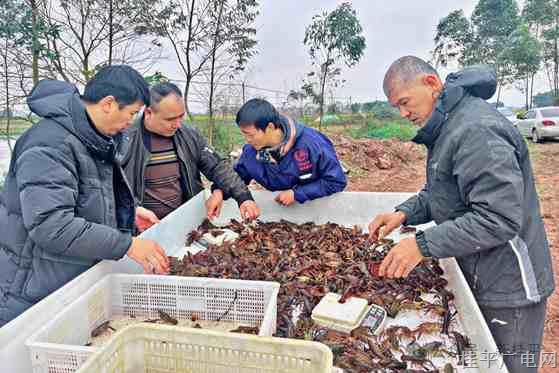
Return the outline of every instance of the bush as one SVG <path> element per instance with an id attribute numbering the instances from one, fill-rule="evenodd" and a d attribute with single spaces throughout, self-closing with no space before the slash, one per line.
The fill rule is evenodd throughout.
<path id="1" fill-rule="evenodd" d="M 518 118 L 519 114 L 520 116 L 524 116 L 527 112 L 527 110 L 523 109 L 519 109 L 517 110 L 513 110 L 513 111 Z"/>
<path id="2" fill-rule="evenodd" d="M 399 112 L 391 106 L 388 102 L 384 101 L 375 101 L 371 102 L 367 102 L 362 105 L 362 111 L 372 114 L 373 117 L 380 120 L 384 120 L 395 119 L 399 118 Z"/>
<path id="3" fill-rule="evenodd" d="M 394 108 L 390 107 L 379 107 L 372 111 L 373 116 L 377 119 L 384 120 L 391 120 L 399 118 L 399 114 Z"/>

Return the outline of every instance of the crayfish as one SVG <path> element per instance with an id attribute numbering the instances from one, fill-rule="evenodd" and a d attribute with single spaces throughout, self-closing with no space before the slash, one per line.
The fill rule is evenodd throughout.
<path id="1" fill-rule="evenodd" d="M 452 356 L 440 342 L 419 345 L 422 335 L 453 334 L 452 321 L 455 314 L 453 302 L 454 295 L 446 289 L 447 281 L 443 276 L 443 271 L 436 259 L 428 259 L 419 264 L 406 278 L 394 279 L 379 277 L 379 268 L 386 255 L 395 245 L 394 241 L 386 239 L 370 244 L 367 235 L 358 227 L 347 228 L 333 223 L 318 225 L 311 223 L 297 224 L 283 220 L 276 222 L 257 222 L 249 225 L 233 220 L 227 227 L 239 235 L 236 240 L 208 246 L 206 250 L 180 258 L 171 258 L 171 275 L 196 276 L 281 282 L 277 303 L 277 336 L 317 341 L 328 345 L 333 352 L 335 365 L 351 372 L 414 372 L 410 367 L 420 367 L 428 372 L 437 370 L 428 358 L 439 355 Z M 312 310 L 329 291 L 339 294 L 342 303 L 353 297 L 360 297 L 385 309 L 389 317 L 395 318 L 404 310 L 417 311 L 427 319 L 415 328 L 395 325 L 387 328 L 378 336 L 373 336 L 367 328 L 357 328 L 350 334 L 335 332 L 314 324 L 311 318 Z M 200 239 L 203 235 L 217 228 L 206 220 L 199 228 L 186 237 L 187 244 Z M 433 295 L 440 301 L 428 302 L 421 297 L 428 294 Z"/>

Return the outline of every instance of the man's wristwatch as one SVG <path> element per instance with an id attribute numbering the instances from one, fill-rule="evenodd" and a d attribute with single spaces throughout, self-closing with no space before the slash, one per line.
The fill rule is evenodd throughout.
<path id="1" fill-rule="evenodd" d="M 428 245 L 424 235 L 424 231 L 422 230 L 418 230 L 415 235 L 416 242 L 418 246 L 419 250 L 423 257 L 431 257 L 431 253 L 429 251 Z"/>

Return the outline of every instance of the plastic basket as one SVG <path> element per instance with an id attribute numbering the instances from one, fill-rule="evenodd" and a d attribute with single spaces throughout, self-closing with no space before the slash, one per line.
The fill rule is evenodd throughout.
<path id="1" fill-rule="evenodd" d="M 26 343 L 29 348 L 34 373 L 73 373 L 98 347 L 85 347 L 93 330 L 105 321 L 121 315 L 143 318 L 157 318 L 159 309 L 179 320 L 190 320 L 194 313 L 199 320 L 222 320 L 259 328 L 259 336 L 270 336 L 275 332 L 279 284 L 271 282 L 233 280 L 192 277 L 114 274 L 106 277 L 57 315 L 53 315 L 53 319 L 28 339 Z"/>
<path id="2" fill-rule="evenodd" d="M 142 325 L 138 324 L 124 328 L 115 334 L 110 342 L 99 349 L 77 372 L 84 373 L 230 373 L 330 373 L 332 369 L 332 353 L 328 347 L 317 342 L 268 337 L 263 337 L 188 328 L 175 328 L 164 325 Z"/>

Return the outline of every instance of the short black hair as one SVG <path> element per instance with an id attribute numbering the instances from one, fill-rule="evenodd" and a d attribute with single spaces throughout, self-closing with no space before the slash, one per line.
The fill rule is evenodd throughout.
<path id="1" fill-rule="evenodd" d="M 150 88 L 150 106 L 153 108 L 159 104 L 163 98 L 167 97 L 168 95 L 173 94 L 180 98 L 184 97 L 182 93 L 178 86 L 170 82 L 166 82 L 162 83 L 158 83 Z"/>
<path id="2" fill-rule="evenodd" d="M 236 122 L 238 126 L 246 124 L 253 124 L 258 129 L 265 130 L 269 123 L 273 123 L 276 128 L 280 128 L 280 115 L 271 103 L 263 99 L 253 98 L 246 102 L 237 113 L 236 118 Z"/>
<path id="3" fill-rule="evenodd" d="M 125 65 L 112 65 L 101 68 L 93 78 L 86 84 L 82 98 L 85 101 L 91 103 L 97 103 L 106 96 L 113 96 L 121 108 L 139 101 L 143 102 L 145 105 L 149 105 L 150 96 L 149 95 L 149 86 L 142 76 L 136 70 L 129 66 Z"/>
<path id="4" fill-rule="evenodd" d="M 391 88 L 393 88 L 395 84 L 407 83 L 415 79 L 422 74 L 432 74 L 438 76 L 437 71 L 427 62 L 415 56 L 402 56 L 391 64 L 385 75 L 383 85 L 384 92 L 388 96 Z"/>

